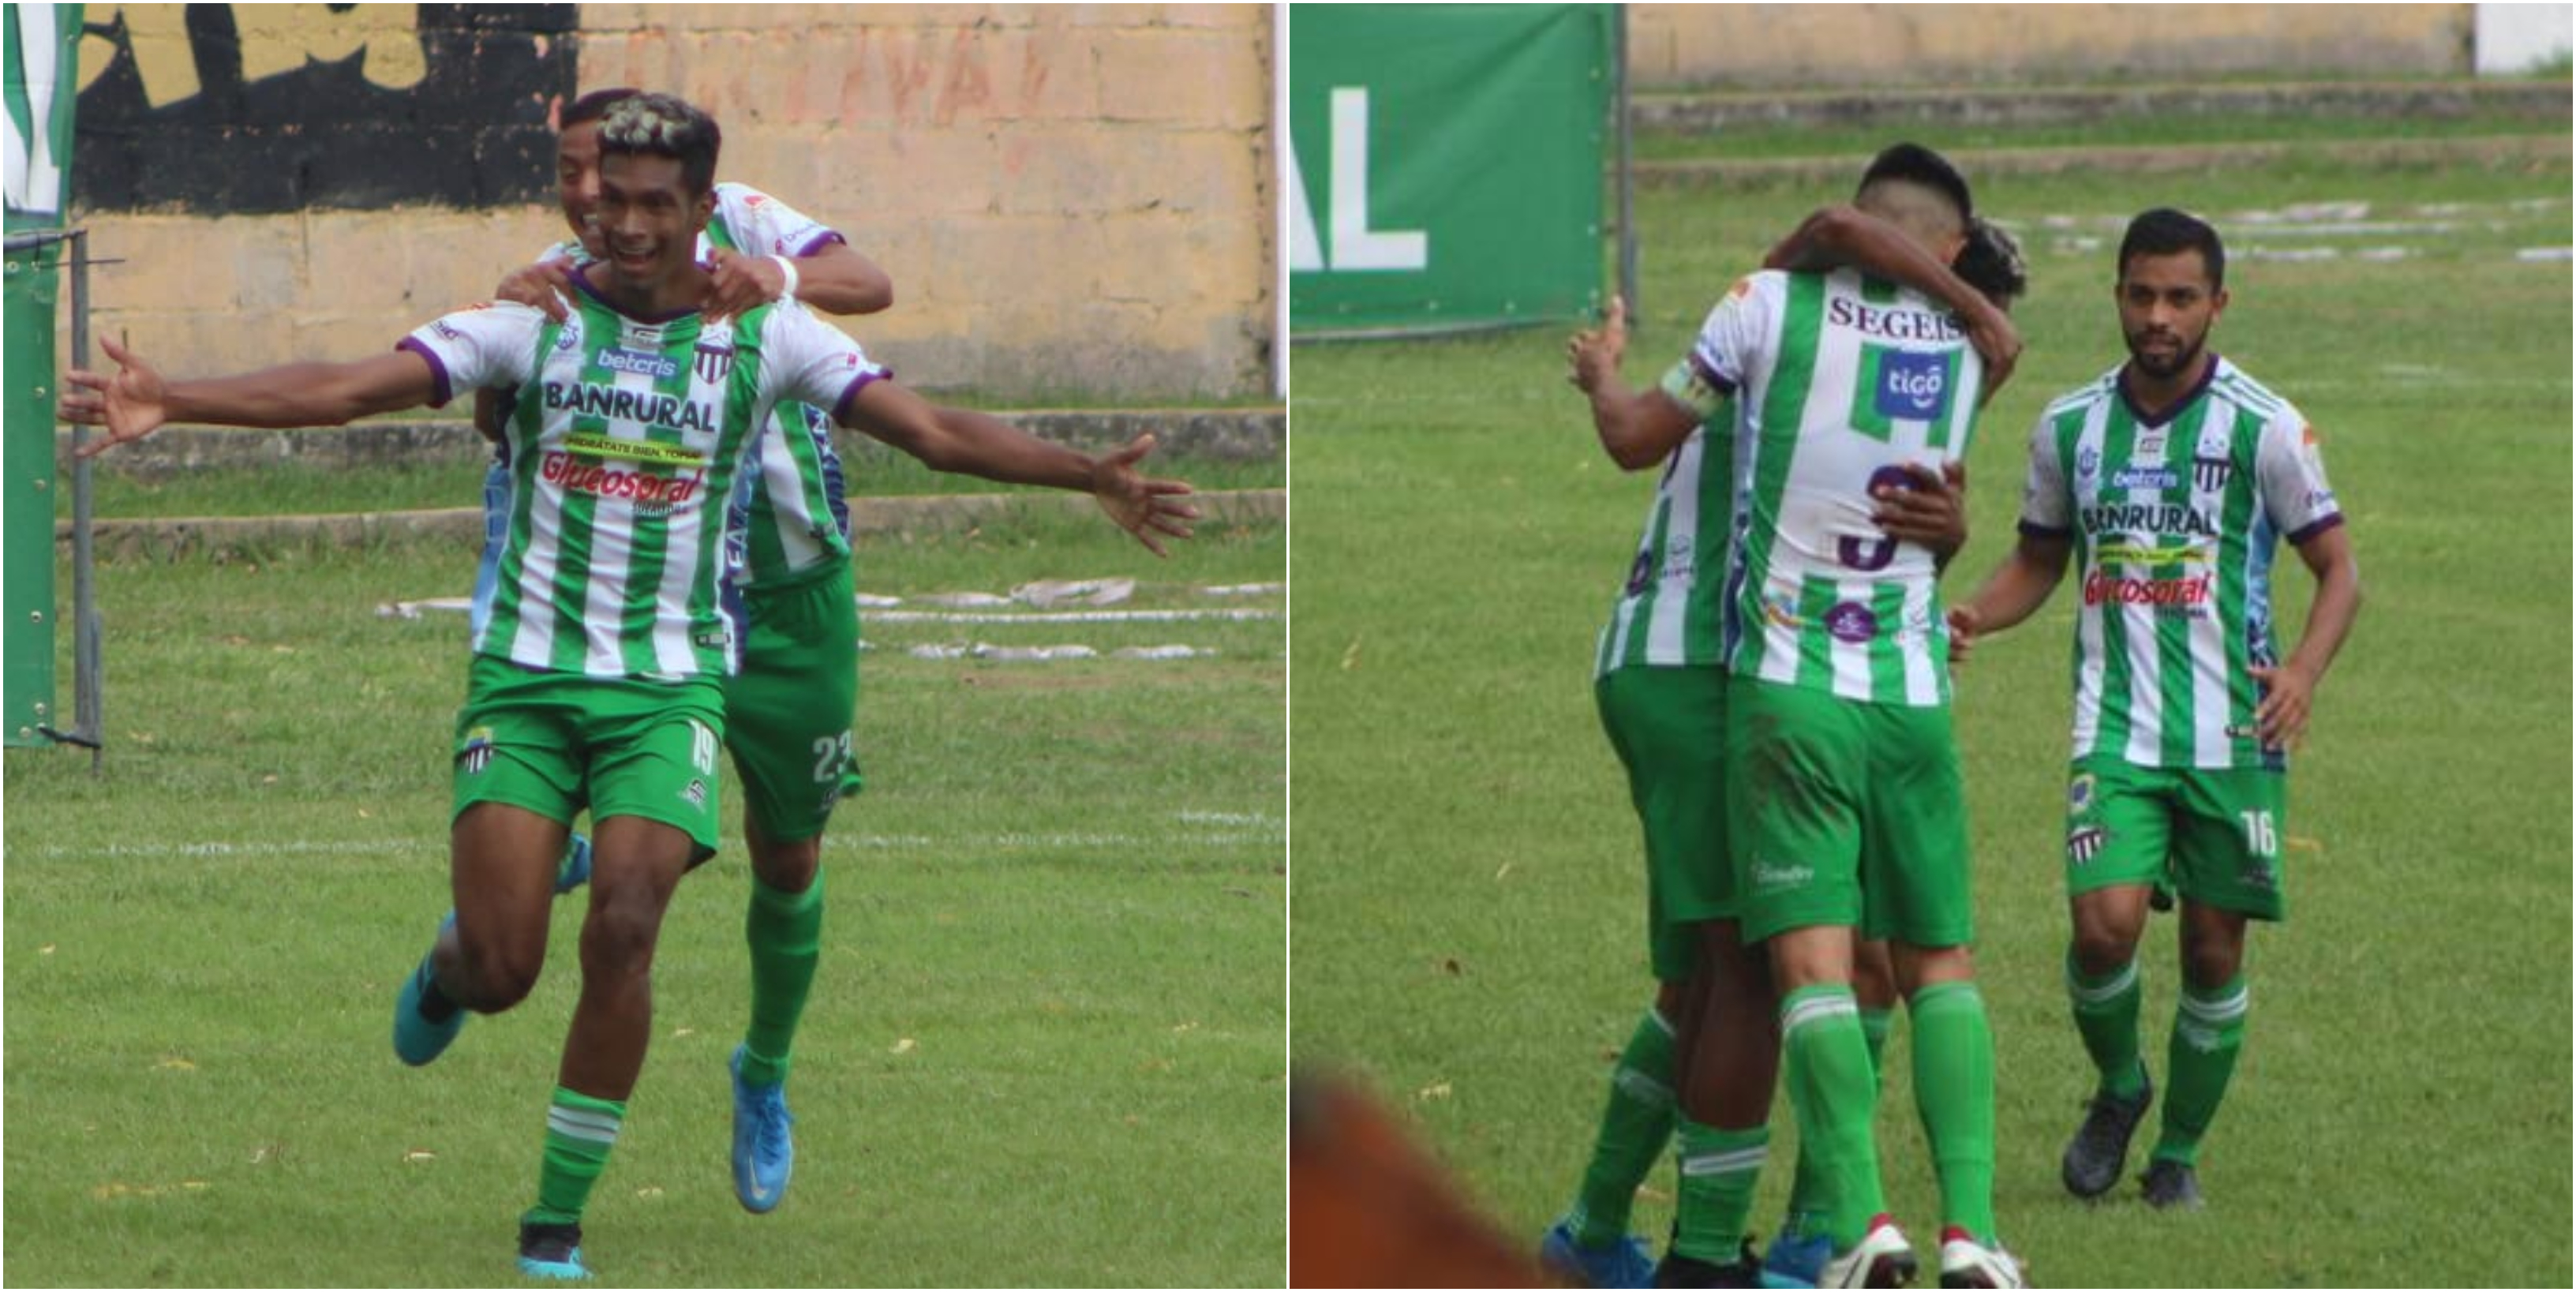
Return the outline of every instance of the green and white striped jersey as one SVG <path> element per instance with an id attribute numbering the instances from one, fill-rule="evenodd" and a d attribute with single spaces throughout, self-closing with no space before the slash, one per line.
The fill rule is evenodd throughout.
<path id="1" fill-rule="evenodd" d="M 652 320 L 628 317 L 599 298 L 580 277 L 568 322 L 555 325 L 536 310 L 510 304 L 477 307 L 435 320 L 400 343 L 430 359 L 441 404 L 457 390 L 508 384 L 523 387 L 505 430 L 511 466 L 507 530 L 492 609 L 472 649 L 533 668 L 608 676 L 683 676 L 729 672 L 738 648 L 718 611 L 721 532 L 710 516 L 750 464 L 754 433 L 782 402 L 803 402 L 839 409 L 866 384 L 885 375 L 852 341 L 800 308 L 765 306 L 716 324 L 693 312 Z"/>
<path id="2" fill-rule="evenodd" d="M 1888 538 L 1872 524 L 1875 486 L 1912 484 L 1902 464 L 1939 467 L 1966 454 L 1982 389 L 1982 364 L 1954 315 L 1920 294 L 1849 269 L 1826 274 L 1765 271 L 1741 281 L 1710 315 L 1688 360 L 1709 388 L 1736 394 L 1734 541 L 1728 557 L 1725 660 L 1733 672 L 1853 700 L 1924 707 L 1948 703 L 1947 637 L 1930 550 Z"/>
<path id="3" fill-rule="evenodd" d="M 2049 405 L 2033 430 L 2021 528 L 2028 534 L 2072 538 L 2082 588 L 2074 647 L 2074 755 L 2108 754 L 2150 767 L 2243 768 L 2284 765 L 2280 754 L 2261 749 L 2253 721 L 2259 691 L 2248 669 L 2275 663 L 2269 583 L 2279 537 L 2299 543 L 2343 521 L 2324 473 L 2315 435 L 2297 409 L 2224 359 L 2216 357 L 2202 385 L 2154 422 L 2129 399 L 2118 368 Z"/>
<path id="4" fill-rule="evenodd" d="M 849 555 L 843 468 L 830 439 L 830 417 L 821 409 L 794 405 L 782 407 L 759 437 L 759 470 L 743 479 L 728 516 L 728 576 L 757 587 Z M 757 257 L 778 255 L 797 260 L 845 237 L 757 188 L 721 182 L 714 187 L 715 211 L 695 253 L 702 262 L 716 246 Z M 578 241 L 565 241 L 549 249 L 540 259 L 569 259 L 579 264 L 591 259 Z"/>
<path id="5" fill-rule="evenodd" d="M 1732 423 L 1726 414 L 1724 398 L 1693 389 L 1698 380 L 1686 362 L 1665 379 L 1664 388 L 1703 417 L 1702 423 L 1667 458 L 1623 592 L 1601 634 L 1596 659 L 1596 677 L 1624 667 L 1714 666 L 1722 663 L 1722 589 L 1728 534 L 1732 521 Z"/>

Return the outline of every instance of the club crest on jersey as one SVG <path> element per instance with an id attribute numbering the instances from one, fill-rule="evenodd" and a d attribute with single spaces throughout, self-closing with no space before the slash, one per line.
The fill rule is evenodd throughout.
<path id="1" fill-rule="evenodd" d="M 720 346 L 702 340 L 695 349 L 694 368 L 696 375 L 701 381 L 711 384 L 724 383 L 731 371 L 735 354 L 733 346 L 729 342 Z"/>
<path id="2" fill-rule="evenodd" d="M 2224 489 L 2232 477 L 2233 463 L 2229 458 L 2221 457 L 2195 456 L 2193 460 L 2193 476 L 2195 488 L 2207 492 L 2214 492 Z"/>
<path id="3" fill-rule="evenodd" d="M 1955 353 L 1926 353 L 1892 349 L 1881 352 L 1875 396 L 1875 411 L 1893 420 L 1928 421 L 1940 418 L 1950 409 Z"/>

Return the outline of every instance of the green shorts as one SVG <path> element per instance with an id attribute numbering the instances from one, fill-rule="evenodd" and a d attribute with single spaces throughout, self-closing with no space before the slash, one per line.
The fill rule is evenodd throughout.
<path id="1" fill-rule="evenodd" d="M 723 729 L 721 682 L 712 676 L 662 682 L 530 669 L 480 654 L 470 661 L 467 699 L 457 718 L 454 764 L 454 814 L 480 802 L 507 803 L 569 825 L 586 806 L 595 822 L 611 816 L 635 816 L 675 826 L 689 835 L 707 855 L 719 840 L 719 777 L 716 760 Z"/>
<path id="2" fill-rule="evenodd" d="M 2217 769 L 2144 767 L 2111 754 L 2076 759 L 2069 774 L 2065 872 L 2069 896 L 2118 885 L 2148 885 L 2167 878 L 2186 900 L 2268 921 L 2285 919 L 2281 842 L 2286 826 L 2286 774 L 2260 768 Z"/>
<path id="3" fill-rule="evenodd" d="M 858 626 L 851 562 L 835 559 L 811 572 L 771 586 L 745 589 L 742 597 L 746 620 L 740 672 L 724 681 L 726 740 L 744 784 L 747 812 L 762 835 L 776 842 L 802 841 L 821 834 L 837 801 L 862 787 L 851 743 L 858 688 Z"/>
<path id="4" fill-rule="evenodd" d="M 1727 700 L 1725 755 L 1730 838 L 1745 941 L 1756 942 L 1795 928 L 1822 925 L 1856 927 L 1866 938 L 1892 938 L 1920 947 L 1963 946 L 1973 939 L 1968 835 L 1963 788 L 1948 707 L 1852 702 L 1817 690 L 1733 677 Z"/>
<path id="5" fill-rule="evenodd" d="M 1697 921 L 1735 918 L 1737 911 L 1726 842 L 1725 800 L 1720 751 L 1726 695 L 1726 673 L 1717 667 L 1627 667 L 1596 679 L 1596 699 L 1604 729 L 1627 771 L 1635 810 L 1643 827 L 1648 877 L 1648 940 L 1655 976 L 1663 982 L 1682 982 L 1692 973 Z"/>

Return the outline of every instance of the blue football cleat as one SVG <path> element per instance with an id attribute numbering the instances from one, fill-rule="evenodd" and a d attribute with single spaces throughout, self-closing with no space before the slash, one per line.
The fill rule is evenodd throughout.
<path id="1" fill-rule="evenodd" d="M 763 1086 L 745 1081 L 741 1071 L 747 1047 L 738 1045 L 730 1062 L 734 1102 L 734 1126 L 731 1161 L 737 1197 L 748 1212 L 765 1213 L 777 1207 L 788 1184 L 793 1165 L 792 1118 L 784 1100 L 783 1081 Z"/>
<path id="2" fill-rule="evenodd" d="M 1583 1286 L 1597 1288 L 1646 1288 L 1654 1285 L 1655 1264 L 1642 1239 L 1628 1234 L 1609 1244 L 1591 1248 L 1578 1243 L 1570 1221 L 1560 1220 L 1544 1235 L 1539 1253 L 1545 1265 Z"/>
<path id="3" fill-rule="evenodd" d="M 452 1043 L 464 1024 L 467 1012 L 458 1006 L 444 1020 L 434 1021 L 424 1015 L 421 1008 L 425 993 L 434 980 L 432 964 L 436 940 L 431 954 L 425 954 L 413 974 L 407 977 L 398 994 L 393 1023 L 393 1047 L 401 1061 L 416 1068 L 432 1062 Z M 455 922 L 452 911 L 441 925 L 442 932 Z"/>
<path id="4" fill-rule="evenodd" d="M 592 845 L 589 838 L 577 832 L 572 834 L 567 852 L 560 862 L 553 890 L 558 895 L 568 894 L 585 884 L 591 876 Z"/>
<path id="5" fill-rule="evenodd" d="M 518 1269 L 523 1276 L 556 1280 L 588 1280 L 592 1274 L 582 1261 L 580 1225 L 548 1225 L 522 1222 Z"/>

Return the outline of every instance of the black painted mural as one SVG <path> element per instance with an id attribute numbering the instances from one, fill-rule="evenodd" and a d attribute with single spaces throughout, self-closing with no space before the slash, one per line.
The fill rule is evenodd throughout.
<path id="1" fill-rule="evenodd" d="M 82 48 L 74 175 L 75 203 L 92 211 L 171 210 L 212 215 L 423 204 L 476 208 L 553 200 L 551 108 L 576 92 L 577 5 L 89 5 Z"/>

